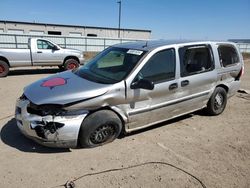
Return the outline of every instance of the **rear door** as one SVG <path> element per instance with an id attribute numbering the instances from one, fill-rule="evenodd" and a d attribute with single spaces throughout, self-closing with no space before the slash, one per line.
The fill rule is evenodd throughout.
<path id="1" fill-rule="evenodd" d="M 211 46 L 207 44 L 202 44 L 198 45 L 193 45 L 180 47 L 178 51 L 179 56 L 180 66 L 179 93 L 181 93 L 179 101 L 176 106 L 175 113 L 180 114 L 199 109 L 205 106 L 212 92 L 215 87 L 217 79 L 217 72 L 215 69 L 215 64 Z"/>
<path id="2" fill-rule="evenodd" d="M 60 50 L 55 49 L 55 45 L 48 41 L 40 39 L 38 39 L 35 46 L 36 46 L 35 49 L 32 49 L 32 56 L 33 64 L 36 65 L 58 65 L 62 64 L 62 60 L 63 61 L 60 54 Z"/>

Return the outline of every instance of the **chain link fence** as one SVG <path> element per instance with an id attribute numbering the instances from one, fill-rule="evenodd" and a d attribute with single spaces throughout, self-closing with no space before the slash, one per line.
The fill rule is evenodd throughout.
<path id="1" fill-rule="evenodd" d="M 250 43 L 237 43 L 237 45 L 238 45 L 241 52 L 242 53 L 250 53 Z"/>

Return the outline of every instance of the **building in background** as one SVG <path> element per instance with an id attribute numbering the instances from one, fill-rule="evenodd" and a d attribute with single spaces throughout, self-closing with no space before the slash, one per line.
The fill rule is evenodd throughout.
<path id="1" fill-rule="evenodd" d="M 12 21 L 4 21 L 0 20 L 0 48 L 28 48 L 28 39 L 32 37 L 39 38 L 44 38 L 52 41 L 58 44 L 63 47 L 69 48 L 73 48 L 81 50 L 87 52 L 98 52 L 110 46 L 118 43 L 138 41 L 139 40 L 146 40 L 150 39 L 151 35 L 151 30 L 131 29 L 124 29 L 124 28 L 120 30 L 120 38 L 118 38 L 119 28 L 97 27 L 84 26 L 72 25 L 50 24 L 40 23 L 22 22 Z"/>
<path id="2" fill-rule="evenodd" d="M 8 21 L 0 20 L 0 33 L 15 34 L 48 35 L 69 36 L 82 37 L 80 36 L 93 37 L 94 37 L 117 38 L 119 29 L 118 28 L 98 27 L 87 26 L 73 25 L 51 24 L 43 23 L 21 22 L 15 21 Z M 151 30 L 133 29 L 126 29 L 122 28 L 121 30 L 120 28 L 120 38 L 135 39 L 149 39 L 151 34 Z"/>

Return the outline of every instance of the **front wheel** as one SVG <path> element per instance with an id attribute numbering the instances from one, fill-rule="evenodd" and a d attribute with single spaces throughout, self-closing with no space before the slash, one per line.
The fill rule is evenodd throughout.
<path id="1" fill-rule="evenodd" d="M 65 62 L 63 68 L 64 66 L 64 70 L 71 70 L 75 69 L 79 67 L 79 62 L 75 59 L 67 59 Z"/>
<path id="2" fill-rule="evenodd" d="M 111 142 L 117 138 L 121 132 L 122 128 L 122 123 L 119 117 L 113 112 L 109 110 L 101 110 L 89 115 L 83 122 L 81 126 L 81 129 L 79 135 L 79 140 L 81 147 L 95 147 L 103 145 L 107 143 Z"/>
<path id="3" fill-rule="evenodd" d="M 9 65 L 4 61 L 0 60 L 0 77 L 4 77 L 8 75 L 9 71 Z"/>
<path id="4" fill-rule="evenodd" d="M 226 106 L 227 102 L 227 93 L 225 89 L 221 87 L 217 87 L 209 100 L 207 106 L 206 111 L 207 111 L 209 115 L 217 115 L 221 114 L 224 110 Z"/>

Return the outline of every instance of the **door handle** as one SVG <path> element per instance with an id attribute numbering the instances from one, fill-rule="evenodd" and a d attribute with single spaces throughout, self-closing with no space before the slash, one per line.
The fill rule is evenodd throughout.
<path id="1" fill-rule="evenodd" d="M 185 87 L 185 86 L 189 85 L 189 80 L 185 80 L 181 82 L 181 87 Z"/>
<path id="2" fill-rule="evenodd" d="M 44 53 L 41 51 L 37 51 L 37 53 Z"/>
<path id="3" fill-rule="evenodd" d="M 178 84 L 176 83 L 174 83 L 169 86 L 169 90 L 172 90 L 178 88 Z"/>

